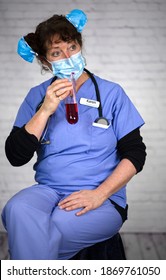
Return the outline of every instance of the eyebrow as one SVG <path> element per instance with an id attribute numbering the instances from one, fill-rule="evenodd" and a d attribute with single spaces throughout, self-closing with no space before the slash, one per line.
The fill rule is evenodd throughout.
<path id="1" fill-rule="evenodd" d="M 47 52 L 48 51 L 51 52 L 57 50 L 61 48 L 57 46 L 58 47 L 52 47 L 48 48 Z"/>
<path id="2" fill-rule="evenodd" d="M 61 48 L 59 47 L 61 46 L 56 46 L 48 48 L 48 51 L 53 51 Z M 74 44 L 78 45 L 74 42 L 67 43 L 69 44 L 69 47 L 71 47 L 73 43 Z M 70 46 L 70 44 L 71 44 L 71 45 Z"/>

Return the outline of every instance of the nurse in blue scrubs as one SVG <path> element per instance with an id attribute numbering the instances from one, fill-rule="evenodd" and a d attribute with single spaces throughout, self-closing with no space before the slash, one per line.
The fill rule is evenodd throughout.
<path id="1" fill-rule="evenodd" d="M 126 185 L 134 175 L 142 170 L 146 155 L 146 149 L 140 134 L 140 127 L 145 123 L 133 104 L 120 85 L 93 75 L 98 86 L 100 94 L 100 105 L 102 109 L 103 118 L 107 123 L 98 122 L 98 110 L 99 102 L 97 102 L 95 86 L 85 67 L 85 60 L 82 54 L 82 37 L 81 33 L 88 19 L 82 10 L 73 10 L 67 16 L 55 15 L 38 25 L 34 33 L 30 33 L 20 39 L 18 45 L 18 53 L 25 60 L 32 63 L 35 57 L 44 69 L 49 71 L 54 75 L 50 79 L 41 84 L 34 87 L 28 92 L 19 109 L 11 132 L 6 141 L 5 148 L 7 158 L 13 166 L 21 166 L 29 162 L 36 152 L 37 160 L 34 166 L 36 184 L 26 188 L 17 193 L 7 202 L 2 214 L 2 220 L 8 234 L 10 258 L 14 260 L 34 259 L 46 259 L 51 260 L 70 259 L 82 249 L 108 239 L 116 234 L 122 226 L 123 218 L 117 208 L 124 210 L 127 204 L 126 193 Z M 73 95 L 73 85 L 78 111 L 78 121 L 72 124 L 68 120 L 66 116 L 66 100 Z M 70 78 L 74 72 L 75 85 Z"/>

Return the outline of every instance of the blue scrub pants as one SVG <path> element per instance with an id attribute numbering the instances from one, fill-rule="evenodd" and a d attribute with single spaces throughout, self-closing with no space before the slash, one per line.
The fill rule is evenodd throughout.
<path id="1" fill-rule="evenodd" d="M 107 200 L 99 208 L 90 211 L 79 217 L 74 214 L 79 210 L 68 211 L 62 210 L 57 206 L 58 202 L 66 196 L 66 194 L 58 194 L 55 189 L 42 185 L 35 185 L 19 192 L 10 199 L 4 208 L 2 214 L 2 220 L 8 234 L 10 258 L 14 260 L 58 260 L 69 259 L 82 249 L 107 239 L 116 234 L 122 226 L 122 218 L 111 202 Z"/>

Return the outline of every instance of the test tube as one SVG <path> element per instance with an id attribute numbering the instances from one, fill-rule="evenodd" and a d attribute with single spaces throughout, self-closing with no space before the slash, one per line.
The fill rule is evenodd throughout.
<path id="1" fill-rule="evenodd" d="M 73 124 L 77 123 L 78 119 L 78 108 L 76 100 L 76 84 L 74 76 L 74 72 L 72 72 L 71 75 L 71 79 L 73 90 L 72 88 L 71 92 L 68 97 L 67 96 L 65 100 L 66 112 L 66 117 L 67 121 L 71 124 Z"/>

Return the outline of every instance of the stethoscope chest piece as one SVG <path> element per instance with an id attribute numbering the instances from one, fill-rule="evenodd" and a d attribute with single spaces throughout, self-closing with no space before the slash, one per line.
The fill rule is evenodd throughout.
<path id="1" fill-rule="evenodd" d="M 98 127 L 102 128 L 107 129 L 110 125 L 107 119 L 103 117 L 100 117 L 98 118 L 94 121 L 92 125 Z"/>

